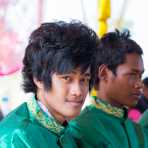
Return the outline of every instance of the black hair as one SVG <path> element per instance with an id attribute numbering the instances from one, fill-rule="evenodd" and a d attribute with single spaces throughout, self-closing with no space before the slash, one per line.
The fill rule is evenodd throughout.
<path id="1" fill-rule="evenodd" d="M 23 61 L 24 66 L 23 69 L 23 79 L 24 77 L 23 86 L 25 92 L 32 92 L 36 93 L 36 86 L 33 81 L 33 78 L 43 82 L 45 89 L 49 90 L 51 87 L 51 77 L 53 73 L 57 73 L 62 74 L 71 72 L 74 69 L 79 67 L 83 73 L 85 71 L 93 64 L 94 57 L 93 57 L 95 52 L 98 47 L 99 40 L 95 32 L 91 29 L 85 25 L 78 21 L 72 21 L 68 23 L 61 21 L 56 21 L 58 22 L 44 23 L 38 28 L 32 32 L 27 48 L 26 46 L 25 55 Z M 90 80 L 90 87 L 92 83 Z M 95 71 L 92 68 L 91 71 Z"/>
<path id="2" fill-rule="evenodd" d="M 148 87 L 148 77 L 145 77 L 143 80 L 143 84 L 147 87 Z"/>
<path id="3" fill-rule="evenodd" d="M 116 76 L 116 69 L 119 65 L 124 63 L 126 59 L 126 55 L 128 54 L 135 53 L 142 56 L 143 52 L 141 48 L 134 40 L 130 39 L 130 34 L 129 30 L 124 30 L 126 31 L 120 32 L 120 31 L 116 29 L 114 32 L 110 32 L 105 34 L 100 40 L 99 49 L 97 52 L 95 57 L 96 61 L 94 65 L 95 67 L 94 77 L 95 79 L 95 84 L 96 86 L 99 82 L 99 79 L 97 73 L 98 69 L 100 65 L 105 64 Z"/>

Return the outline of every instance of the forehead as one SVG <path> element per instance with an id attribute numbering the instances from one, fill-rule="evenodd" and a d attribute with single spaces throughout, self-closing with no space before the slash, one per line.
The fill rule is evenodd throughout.
<path id="1" fill-rule="evenodd" d="M 84 70 L 80 68 L 73 69 L 71 72 L 68 73 L 72 74 L 77 74 L 82 75 L 86 75 L 90 74 L 90 67 L 88 67 L 88 68 Z"/>
<path id="2" fill-rule="evenodd" d="M 76 68 L 68 72 L 63 73 L 59 73 L 55 72 L 55 74 L 60 75 L 70 74 L 77 75 L 90 75 L 90 67 L 89 67 L 86 69 L 85 70 L 80 68 L 79 66 L 78 68 Z"/>
<path id="3" fill-rule="evenodd" d="M 117 67 L 121 67 L 120 68 L 122 67 L 124 69 L 130 69 L 132 71 L 143 73 L 144 71 L 144 66 L 142 56 L 135 53 L 130 53 L 132 54 L 127 54 L 125 58 L 125 62 Z"/>

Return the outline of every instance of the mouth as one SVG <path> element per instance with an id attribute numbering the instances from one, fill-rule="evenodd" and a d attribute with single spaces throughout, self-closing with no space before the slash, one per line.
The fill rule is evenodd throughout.
<path id="1" fill-rule="evenodd" d="M 83 101 L 82 100 L 78 101 L 72 100 L 68 100 L 67 103 L 74 107 L 81 107 L 83 105 Z"/>
<path id="2" fill-rule="evenodd" d="M 133 93 L 132 95 L 135 100 L 139 100 L 140 99 L 141 93 Z"/>

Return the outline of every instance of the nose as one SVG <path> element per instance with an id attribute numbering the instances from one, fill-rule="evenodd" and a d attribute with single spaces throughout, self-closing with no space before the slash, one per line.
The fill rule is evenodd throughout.
<path id="1" fill-rule="evenodd" d="M 75 96 L 80 97 L 82 94 L 82 88 L 80 83 L 77 82 L 73 84 L 71 88 L 71 92 L 73 96 Z"/>

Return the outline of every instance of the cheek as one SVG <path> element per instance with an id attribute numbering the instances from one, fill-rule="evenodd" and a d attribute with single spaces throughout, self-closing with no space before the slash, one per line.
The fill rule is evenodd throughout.
<path id="1" fill-rule="evenodd" d="M 57 97 L 60 98 L 66 98 L 66 96 L 67 96 L 69 92 L 67 87 L 65 87 L 57 89 L 56 94 Z"/>
<path id="2" fill-rule="evenodd" d="M 120 87 L 122 91 L 122 88 L 127 89 L 125 88 L 129 89 L 134 85 L 134 81 L 130 79 L 127 77 L 123 77 L 120 79 L 118 79 L 119 85 L 119 89 Z"/>
<path id="3" fill-rule="evenodd" d="M 129 78 L 127 82 L 127 84 L 131 86 L 135 84 L 137 80 L 131 79 Z"/>
<path id="4" fill-rule="evenodd" d="M 89 91 L 89 87 L 83 86 L 82 86 L 81 90 L 83 95 L 86 96 L 87 95 Z"/>
<path id="5" fill-rule="evenodd" d="M 111 92 L 115 95 L 117 95 L 121 97 L 121 96 L 125 96 L 123 97 L 127 96 L 127 95 L 131 89 L 131 86 L 127 80 L 119 79 L 117 79 L 110 84 L 110 88 Z"/>
<path id="6" fill-rule="evenodd" d="M 68 85 L 66 85 L 62 83 L 56 83 L 54 86 L 54 91 L 57 95 L 61 96 L 59 95 L 66 93 L 68 90 Z"/>

